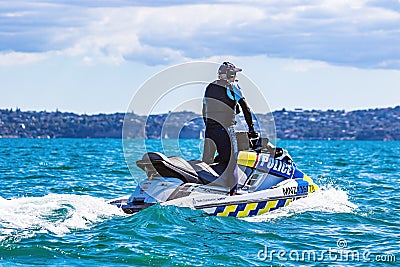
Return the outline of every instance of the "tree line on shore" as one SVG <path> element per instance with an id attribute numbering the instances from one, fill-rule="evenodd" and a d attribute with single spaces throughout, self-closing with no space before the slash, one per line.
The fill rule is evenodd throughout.
<path id="1" fill-rule="evenodd" d="M 204 134 L 204 124 L 201 116 L 192 112 L 174 112 L 145 116 L 129 113 L 100 114 L 92 115 L 80 115 L 68 112 L 25 111 L 8 109 L 0 109 L 0 138 L 7 138 L 136 138 L 202 138 Z M 262 135 L 267 136 L 275 132 L 278 139 L 304 140 L 400 140 L 400 106 L 388 108 L 361 110 L 347 112 L 343 110 L 307 110 L 297 109 L 290 111 L 284 109 L 267 114 L 256 114 L 257 120 L 261 126 L 270 125 L 266 127 L 261 127 Z"/>

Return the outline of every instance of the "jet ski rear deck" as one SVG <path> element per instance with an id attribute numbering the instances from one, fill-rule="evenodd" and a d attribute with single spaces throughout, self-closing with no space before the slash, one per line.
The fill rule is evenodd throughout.
<path id="1" fill-rule="evenodd" d="M 167 157 L 161 153 L 153 152 L 146 153 L 141 160 L 137 161 L 137 166 L 145 171 L 147 178 L 140 182 L 131 195 L 109 201 L 109 203 L 121 208 L 126 213 L 132 214 L 157 203 L 164 205 L 172 205 L 202 210 L 208 214 L 216 216 L 226 216 L 243 217 L 260 215 L 288 205 L 293 201 L 305 197 L 319 189 L 312 179 L 299 170 L 286 150 L 273 147 L 269 142 L 265 142 L 257 151 L 251 150 L 249 146 L 242 148 L 238 155 L 239 177 L 239 182 L 237 195 L 229 196 L 229 188 L 218 185 L 217 180 L 221 172 L 214 164 L 209 165 L 199 160 L 187 161 L 178 157 Z"/>

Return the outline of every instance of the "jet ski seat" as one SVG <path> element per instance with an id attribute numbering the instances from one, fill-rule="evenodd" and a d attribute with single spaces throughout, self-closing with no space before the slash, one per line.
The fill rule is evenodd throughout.
<path id="1" fill-rule="evenodd" d="M 213 170 L 210 166 L 203 162 L 195 160 L 191 161 L 187 161 L 179 157 L 167 157 L 163 154 L 158 152 L 149 152 L 143 155 L 142 160 L 137 161 L 136 164 L 137 166 L 145 171 L 148 177 L 153 176 L 172 177 L 177 178 L 181 180 L 185 183 L 189 183 L 208 184 L 214 181 L 219 177 L 218 173 Z"/>
<path id="2" fill-rule="evenodd" d="M 202 180 L 203 184 L 208 184 L 213 182 L 219 177 L 222 172 L 220 173 L 218 172 L 205 162 L 198 160 L 190 160 L 192 161 L 188 161 L 188 162 L 196 172 L 200 179 Z"/>

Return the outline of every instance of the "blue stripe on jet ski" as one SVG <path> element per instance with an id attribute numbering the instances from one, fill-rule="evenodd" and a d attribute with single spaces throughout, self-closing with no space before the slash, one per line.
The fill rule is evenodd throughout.
<path id="1" fill-rule="evenodd" d="M 215 216 L 219 213 L 225 212 L 224 211 L 226 207 L 227 206 L 219 206 L 215 209 L 214 213 L 214 217 Z"/>
<path id="2" fill-rule="evenodd" d="M 302 198 L 302 196 L 298 196 L 293 198 L 268 201 L 264 201 L 258 202 L 256 206 L 255 203 L 244 203 L 235 205 L 219 206 L 215 208 L 214 215 L 217 216 L 226 216 L 239 217 L 243 217 L 243 212 L 241 215 L 240 212 L 246 211 L 249 213 L 244 215 L 245 216 L 257 216 L 261 210 L 265 210 L 261 213 L 269 212 L 277 209 L 283 207 L 293 201 L 297 199 Z M 265 211 L 269 204 L 271 206 Z"/>
<path id="3" fill-rule="evenodd" d="M 272 211 L 285 206 L 286 200 L 287 199 L 282 199 L 278 201 L 276 206 L 275 207 L 270 209 L 270 211 Z"/>
<path id="4" fill-rule="evenodd" d="M 237 206 L 234 212 L 230 212 L 228 215 L 228 216 L 232 216 L 237 217 L 238 213 L 239 212 L 245 210 L 245 209 L 247 205 L 246 203 L 242 204 L 237 205 Z"/>
<path id="5" fill-rule="evenodd" d="M 308 181 L 298 179 L 294 180 L 296 181 L 298 185 L 297 188 L 296 193 L 297 195 L 301 195 L 308 194 L 308 188 L 309 184 Z"/>
<path id="6" fill-rule="evenodd" d="M 265 208 L 265 207 L 267 203 L 267 201 L 262 201 L 264 202 L 259 202 L 257 205 L 256 209 L 249 212 L 249 216 L 256 216 L 258 214 L 259 210 Z"/>

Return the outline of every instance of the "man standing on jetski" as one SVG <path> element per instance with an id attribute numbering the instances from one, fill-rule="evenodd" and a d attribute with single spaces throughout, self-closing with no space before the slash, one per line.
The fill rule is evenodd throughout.
<path id="1" fill-rule="evenodd" d="M 207 86 L 203 100 L 203 119 L 206 126 L 204 147 L 203 156 L 203 161 L 209 164 L 214 161 L 215 152 L 217 151 L 219 156 L 219 164 L 224 171 L 220 178 L 216 183 L 217 184 L 229 187 L 231 195 L 236 192 L 238 182 L 237 159 L 237 143 L 234 130 L 235 120 L 235 115 L 240 112 L 238 104 L 239 104 L 243 112 L 248 128 L 248 134 L 249 138 L 256 138 L 260 135 L 255 131 L 252 117 L 252 113 L 246 101 L 236 80 L 236 73 L 243 70 L 236 67 L 230 62 L 223 62 L 218 71 L 218 79 Z"/>

